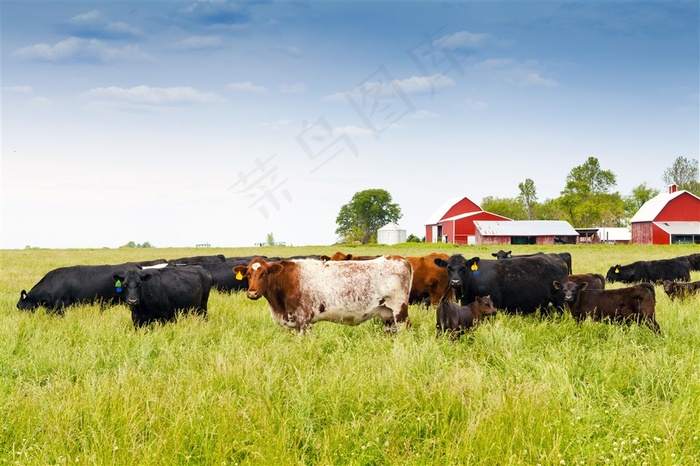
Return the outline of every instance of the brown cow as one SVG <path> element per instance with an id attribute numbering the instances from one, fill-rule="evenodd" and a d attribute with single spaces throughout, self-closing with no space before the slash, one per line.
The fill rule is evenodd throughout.
<path id="1" fill-rule="evenodd" d="M 676 282 L 669 280 L 658 280 L 656 283 L 663 286 L 666 293 L 671 299 L 679 298 L 683 299 L 689 297 L 691 294 L 700 292 L 700 281 L 685 283 Z"/>
<path id="2" fill-rule="evenodd" d="M 613 321 L 635 321 L 639 323 L 643 322 L 656 332 L 660 332 L 659 326 L 655 319 L 655 292 L 653 286 L 648 283 L 642 283 L 634 286 L 609 290 L 587 290 L 587 282 L 579 284 L 569 281 L 562 283 L 554 280 L 553 284 L 556 289 L 563 290 L 566 302 L 573 317 L 580 322 L 589 317 L 593 320 L 600 321 L 606 319 Z"/>
<path id="3" fill-rule="evenodd" d="M 455 303 L 444 301 L 440 303 L 436 311 L 436 326 L 437 336 L 439 336 L 444 332 L 449 332 L 450 336 L 454 338 L 462 335 L 467 330 L 479 323 L 484 317 L 494 315 L 497 311 L 492 302 L 489 296 L 481 297 L 477 296 L 473 302 L 466 306 L 461 306 Z"/>
<path id="4" fill-rule="evenodd" d="M 335 261 L 358 260 L 371 260 L 381 256 L 374 255 L 376 256 L 359 256 L 351 254 L 346 254 L 339 251 L 330 256 L 325 255 L 319 256 L 322 261 Z"/>
<path id="5" fill-rule="evenodd" d="M 568 276 L 569 280 L 577 284 L 580 284 L 584 282 L 588 283 L 587 290 L 601 290 L 605 289 L 605 278 L 602 274 L 594 273 L 586 273 L 584 274 L 572 274 Z"/>
<path id="6" fill-rule="evenodd" d="M 413 267 L 413 279 L 409 300 L 411 304 L 422 304 L 427 297 L 430 301 L 430 305 L 434 305 L 439 303 L 442 298 L 451 301 L 456 301 L 454 291 L 449 285 L 448 276 L 446 270 L 440 267 L 435 264 L 435 259 L 440 258 L 446 260 L 450 257 L 446 254 L 432 253 L 426 256 L 410 257 L 406 257 Z"/>
<path id="7" fill-rule="evenodd" d="M 412 275 L 410 263 L 401 256 L 383 256 L 373 260 L 361 261 L 322 261 L 310 259 L 283 260 L 269 263 L 261 258 L 255 258 L 246 266 L 233 267 L 233 272 L 245 276 L 248 280 L 247 298 L 254 300 L 264 297 L 268 301 L 273 320 L 283 327 L 297 330 L 301 335 L 309 330 L 315 322 L 328 321 L 356 325 L 378 316 L 384 321 L 386 330 L 393 330 L 400 324 L 410 325 L 408 314 L 408 304 Z"/>

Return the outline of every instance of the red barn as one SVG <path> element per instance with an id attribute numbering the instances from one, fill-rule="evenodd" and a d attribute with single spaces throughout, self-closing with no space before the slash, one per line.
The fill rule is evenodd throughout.
<path id="1" fill-rule="evenodd" d="M 631 219 L 632 243 L 645 245 L 680 244 L 700 244 L 700 197 L 684 190 L 678 191 L 676 185 L 671 185 L 668 193 L 661 193 L 645 203 Z"/>
<path id="2" fill-rule="evenodd" d="M 425 242 L 430 243 L 443 242 L 457 244 L 475 244 L 476 227 L 473 222 L 479 220 L 510 221 L 510 218 L 484 211 L 475 203 L 465 197 L 452 199 L 448 201 L 435 211 L 426 224 L 426 231 Z"/>

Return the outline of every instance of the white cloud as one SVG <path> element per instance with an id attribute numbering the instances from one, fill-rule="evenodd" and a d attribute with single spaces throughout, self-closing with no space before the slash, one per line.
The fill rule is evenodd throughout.
<path id="1" fill-rule="evenodd" d="M 302 83 L 297 83 L 295 84 L 283 84 L 279 86 L 280 91 L 284 93 L 305 93 L 308 89 L 306 85 Z"/>
<path id="2" fill-rule="evenodd" d="M 411 118 L 416 119 L 428 119 L 439 118 L 439 114 L 425 110 L 419 110 L 410 115 Z"/>
<path id="3" fill-rule="evenodd" d="M 53 45 L 44 43 L 37 44 L 21 48 L 13 53 L 18 59 L 57 62 L 73 60 L 84 61 L 99 61 L 136 60 L 147 60 L 151 58 L 137 46 L 129 45 L 119 48 L 109 46 L 102 41 L 95 39 L 84 39 L 73 37 L 60 41 Z"/>
<path id="4" fill-rule="evenodd" d="M 380 91 L 393 92 L 391 88 L 395 86 L 399 88 L 404 94 L 419 94 L 433 92 L 436 90 L 452 86 L 456 83 L 450 78 L 441 74 L 436 74 L 429 76 L 413 76 L 403 79 L 394 79 L 389 82 L 373 81 L 367 81 L 358 86 L 361 92 L 369 94 L 375 94 Z M 324 96 L 321 100 L 325 102 L 336 102 L 346 100 L 346 92 L 338 92 Z"/>
<path id="5" fill-rule="evenodd" d="M 174 44 L 173 47 L 180 50 L 192 50 L 215 49 L 222 47 L 223 41 L 221 37 L 217 36 L 190 36 Z"/>
<path id="6" fill-rule="evenodd" d="M 40 107 L 47 107 L 53 105 L 53 102 L 49 99 L 45 97 L 32 97 L 29 101 L 30 105 Z"/>
<path id="7" fill-rule="evenodd" d="M 249 81 L 245 82 L 241 82 L 231 83 L 226 86 L 229 89 L 242 92 L 251 93 L 266 93 L 267 91 L 265 87 L 255 85 Z"/>
<path id="8" fill-rule="evenodd" d="M 465 98 L 465 103 L 468 107 L 469 108 L 475 110 L 483 110 L 487 108 L 488 108 L 488 103 L 487 103 L 483 101 L 475 100 L 471 98 L 467 98 L 466 100 Z"/>
<path id="9" fill-rule="evenodd" d="M 537 61 L 531 60 L 520 62 L 513 59 L 505 58 L 495 58 L 485 60 L 474 65 L 474 69 L 491 75 L 505 82 L 520 86 L 556 87 L 560 84 L 554 79 L 545 77 L 542 74 L 541 67 Z"/>
<path id="10" fill-rule="evenodd" d="M 467 31 L 460 31 L 455 33 L 443 36 L 443 37 L 433 42 L 433 44 L 436 48 L 443 49 L 478 48 L 482 46 L 490 39 L 490 35 L 485 33 L 471 33 Z"/>
<path id="11" fill-rule="evenodd" d="M 33 88 L 31 86 L 25 85 L 20 85 L 18 86 L 3 86 L 2 89 L 3 92 L 6 92 L 18 94 L 30 94 L 33 92 Z"/>
<path id="12" fill-rule="evenodd" d="M 93 88 L 82 95 L 91 100 L 89 107 L 118 108 L 138 107 L 151 108 L 215 103 L 224 100 L 216 93 L 200 91 L 191 87 L 179 87 L 161 88 L 142 85 L 130 88 L 112 87 Z"/>
<path id="13" fill-rule="evenodd" d="M 453 86 L 456 83 L 450 78 L 441 74 L 437 74 L 429 76 L 412 76 L 408 78 L 400 80 L 393 80 L 391 84 L 399 86 L 403 92 L 407 94 L 414 94 L 430 92 L 442 88 Z"/>

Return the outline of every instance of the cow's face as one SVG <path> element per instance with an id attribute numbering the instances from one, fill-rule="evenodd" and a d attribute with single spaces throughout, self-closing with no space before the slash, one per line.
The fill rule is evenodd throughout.
<path id="1" fill-rule="evenodd" d="M 283 267 L 280 263 L 276 262 L 269 263 L 260 258 L 257 258 L 252 260 L 248 266 L 237 266 L 232 269 L 237 277 L 244 277 L 248 279 L 248 285 L 247 296 L 249 299 L 256 300 L 264 296 L 267 290 L 269 277 L 281 272 Z"/>
<path id="2" fill-rule="evenodd" d="M 142 286 L 143 282 L 150 280 L 153 276 L 147 272 L 127 271 L 124 275 L 116 274 L 113 277 L 116 283 L 120 281 L 124 300 L 128 306 L 139 306 L 142 296 Z"/>
<path id="3" fill-rule="evenodd" d="M 509 251 L 507 252 L 503 250 L 500 250 L 496 253 L 492 253 L 492 256 L 497 258 L 497 260 L 500 260 L 505 259 L 511 257 L 512 251 Z"/>
<path id="4" fill-rule="evenodd" d="M 580 285 L 572 281 L 568 281 L 564 283 L 561 283 L 557 281 L 553 281 L 553 285 L 555 289 L 560 290 L 564 293 L 564 301 L 570 304 L 575 302 L 577 298 L 579 291 L 584 290 L 588 287 L 588 283 L 583 281 Z"/>
<path id="5" fill-rule="evenodd" d="M 480 259 L 477 257 L 467 260 L 460 254 L 454 254 L 446 261 L 437 257 L 434 261 L 437 266 L 445 268 L 448 276 L 449 285 L 456 290 L 461 291 L 469 281 L 472 267 L 476 267 L 478 269 L 477 265 Z"/>
<path id="6" fill-rule="evenodd" d="M 494 305 L 489 295 L 483 297 L 477 296 L 475 298 L 475 302 L 478 307 L 479 312 L 481 316 L 491 316 L 496 314 L 497 310 Z"/>
<path id="7" fill-rule="evenodd" d="M 674 294 L 676 283 L 670 280 L 660 280 L 656 283 L 662 285 L 666 294 L 670 296 Z"/>
<path id="8" fill-rule="evenodd" d="M 22 310 L 32 311 L 37 308 L 39 304 L 35 301 L 27 299 L 27 294 L 25 290 L 22 290 L 21 292 L 19 301 L 17 303 L 17 309 Z"/>

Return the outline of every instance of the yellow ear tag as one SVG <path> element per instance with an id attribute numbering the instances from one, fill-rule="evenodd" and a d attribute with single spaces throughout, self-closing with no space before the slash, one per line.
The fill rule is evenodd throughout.
<path id="1" fill-rule="evenodd" d="M 475 263 L 471 266 L 471 270 L 474 271 L 478 270 L 478 267 L 476 263 Z"/>
<path id="2" fill-rule="evenodd" d="M 619 273 L 619 269 L 617 267 L 615 270 L 615 273 Z"/>
<path id="3" fill-rule="evenodd" d="M 242 275 L 239 270 L 239 272 L 237 272 L 236 277 L 237 280 L 241 280 L 243 279 L 243 275 Z"/>

